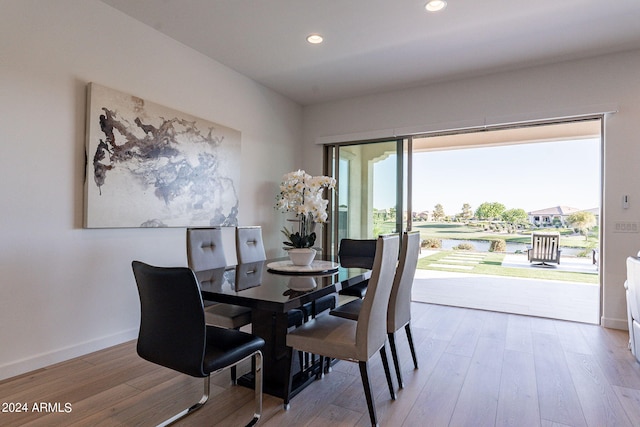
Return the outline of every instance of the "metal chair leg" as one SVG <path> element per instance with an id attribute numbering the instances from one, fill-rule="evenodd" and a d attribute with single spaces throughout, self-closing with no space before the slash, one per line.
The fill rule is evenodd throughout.
<path id="1" fill-rule="evenodd" d="M 255 380 L 254 382 L 255 404 L 255 410 L 254 415 L 252 419 L 247 425 L 247 427 L 255 425 L 259 420 L 261 416 L 262 410 L 262 399 L 263 377 L 263 357 L 261 351 L 257 351 L 252 358 L 255 362 L 254 376 Z"/>
<path id="2" fill-rule="evenodd" d="M 164 427 L 169 425 L 199 409 L 206 403 L 209 397 L 210 389 L 210 376 L 204 377 L 204 390 L 203 395 L 199 402 L 186 409 L 185 409 L 172 417 L 160 423 L 157 427 Z"/>

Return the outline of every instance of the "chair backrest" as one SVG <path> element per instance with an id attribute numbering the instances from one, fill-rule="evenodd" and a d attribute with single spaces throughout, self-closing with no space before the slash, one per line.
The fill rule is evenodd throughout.
<path id="1" fill-rule="evenodd" d="M 363 300 L 356 325 L 356 350 L 359 360 L 367 360 L 383 346 L 386 339 L 386 322 L 389 299 L 398 257 L 399 235 L 380 236 L 377 240 L 375 260 L 373 266 L 367 292 Z"/>
<path id="2" fill-rule="evenodd" d="M 534 259 L 541 259 L 553 261 L 558 259 L 559 242 L 560 238 L 559 233 L 542 233 L 544 234 L 532 233 L 532 250 Z"/>
<path id="3" fill-rule="evenodd" d="M 627 271 L 628 302 L 627 302 L 630 314 L 635 321 L 640 322 L 640 259 L 633 257 L 628 257 L 626 261 Z"/>
<path id="4" fill-rule="evenodd" d="M 146 360 L 195 377 L 205 377 L 203 370 L 203 362 L 206 340 L 206 328 L 202 297 L 193 271 L 185 267 L 157 267 L 133 260 L 132 266 L 140 298 L 141 318 L 137 346 L 137 353 Z"/>
<path id="5" fill-rule="evenodd" d="M 395 274 L 391 292 L 387 317 L 387 332 L 391 333 L 396 331 L 407 324 L 411 318 L 411 292 L 416 270 L 420 247 L 420 233 L 416 231 L 405 233 L 401 246 L 398 265 Z"/>
<path id="6" fill-rule="evenodd" d="M 200 289 L 205 289 L 208 291 L 218 292 L 222 292 L 223 286 L 227 280 L 226 275 L 226 271 L 224 267 L 214 269 L 206 270 L 194 270 L 194 273 L 198 282 Z"/>
<path id="7" fill-rule="evenodd" d="M 349 239 L 345 238 L 341 239 L 339 248 L 338 255 L 341 266 L 348 268 L 359 268 L 372 269 L 376 253 L 377 239 Z"/>
<path id="8" fill-rule="evenodd" d="M 196 271 L 209 270 L 224 267 L 226 266 L 226 260 L 223 247 L 222 232 L 221 228 L 187 228 L 187 258 L 189 267 Z"/>
<path id="9" fill-rule="evenodd" d="M 259 262 L 254 262 L 239 264 L 235 270 L 235 290 L 238 291 L 261 285 L 265 261 L 257 261 Z"/>
<path id="10" fill-rule="evenodd" d="M 262 231 L 260 226 L 244 226 L 236 228 L 236 247 L 238 264 L 262 261 L 267 260 L 262 237 Z"/>

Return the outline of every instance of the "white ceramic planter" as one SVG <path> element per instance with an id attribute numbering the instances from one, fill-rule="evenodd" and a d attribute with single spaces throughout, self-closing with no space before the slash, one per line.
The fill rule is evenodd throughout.
<path id="1" fill-rule="evenodd" d="M 310 265 L 313 261 L 316 254 L 316 250 L 312 248 L 294 248 L 288 250 L 288 254 L 290 259 L 294 265 L 301 266 L 306 266 Z"/>

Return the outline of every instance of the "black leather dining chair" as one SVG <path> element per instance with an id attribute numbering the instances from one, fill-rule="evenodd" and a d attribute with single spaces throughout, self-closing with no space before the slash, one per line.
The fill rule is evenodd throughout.
<path id="1" fill-rule="evenodd" d="M 340 241 L 338 254 L 340 265 L 345 268 L 355 268 L 372 269 L 375 257 L 376 247 L 376 239 L 351 239 L 345 238 Z M 343 289 L 339 293 L 342 295 L 363 298 L 367 290 L 368 280 L 366 280 Z"/>
<path id="2" fill-rule="evenodd" d="M 202 298 L 197 280 L 192 270 L 185 267 L 157 267 L 133 260 L 132 265 L 140 299 L 141 317 L 137 346 L 137 353 L 144 359 L 157 364 L 194 377 L 204 378 L 204 391 L 201 400 L 160 424 L 162 426 L 170 424 L 201 408 L 208 401 L 210 388 L 210 375 L 221 370 L 238 364 L 251 357 L 255 358 L 255 392 L 255 412 L 248 426 L 255 425 L 261 416 L 262 408 L 262 349 L 265 343 L 263 339 L 247 333 L 236 330 L 206 325 Z"/>

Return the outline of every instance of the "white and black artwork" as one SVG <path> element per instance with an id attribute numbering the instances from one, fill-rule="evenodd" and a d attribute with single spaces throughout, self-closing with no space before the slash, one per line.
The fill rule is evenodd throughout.
<path id="1" fill-rule="evenodd" d="M 138 227 L 237 226 L 240 165 L 240 132 L 148 101 L 95 84 L 90 82 L 88 104 L 85 221 L 86 228 Z"/>

